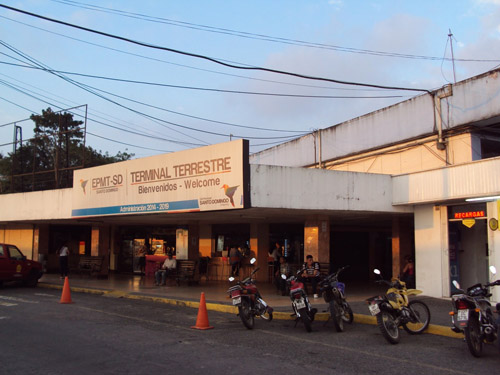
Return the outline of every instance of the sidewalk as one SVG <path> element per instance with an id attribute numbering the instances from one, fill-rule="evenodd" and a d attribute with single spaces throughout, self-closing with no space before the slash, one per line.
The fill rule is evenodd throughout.
<path id="1" fill-rule="evenodd" d="M 136 275 L 110 274 L 109 279 L 98 279 L 94 277 L 75 275 L 69 275 L 69 283 L 72 291 L 90 293 L 97 293 L 112 297 L 138 299 L 145 299 L 172 304 L 198 308 L 201 294 L 203 291 L 207 304 L 207 309 L 218 311 L 235 313 L 236 311 L 226 293 L 230 282 L 202 282 L 198 285 L 189 286 L 184 281 L 179 287 L 172 281 L 166 286 L 155 286 L 154 278 Z M 374 317 L 370 316 L 365 300 L 374 295 L 384 293 L 385 289 L 376 284 L 370 285 L 358 285 L 346 284 L 346 291 L 347 299 L 355 315 L 355 322 L 366 324 L 376 324 Z M 429 329 L 429 333 L 452 337 L 462 338 L 464 335 L 459 335 L 451 331 L 451 320 L 448 314 L 452 305 L 449 300 L 422 296 L 418 296 L 428 305 L 431 312 L 431 325 Z M 289 296 L 282 296 L 277 294 L 274 285 L 263 282 L 256 282 L 263 299 L 275 310 L 275 319 L 289 319 L 292 312 Z M 58 274 L 44 274 L 38 286 L 43 287 L 62 289 L 63 283 Z M 311 302 L 318 310 L 317 320 L 324 320 L 328 318 L 327 305 L 322 298 L 318 299 L 309 298 Z"/>

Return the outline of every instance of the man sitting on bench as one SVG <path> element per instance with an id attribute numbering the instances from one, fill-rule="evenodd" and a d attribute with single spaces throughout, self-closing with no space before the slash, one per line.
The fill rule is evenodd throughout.
<path id="1" fill-rule="evenodd" d="M 156 286 L 160 285 L 160 277 L 161 279 L 161 285 L 166 285 L 166 278 L 168 274 L 176 270 L 177 264 L 176 265 L 176 260 L 172 258 L 172 253 L 168 253 L 167 255 L 168 255 L 160 269 L 155 272 L 155 284 Z"/>

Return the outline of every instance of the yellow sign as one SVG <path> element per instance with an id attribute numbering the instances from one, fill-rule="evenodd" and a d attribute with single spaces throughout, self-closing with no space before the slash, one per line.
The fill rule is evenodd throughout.
<path id="1" fill-rule="evenodd" d="M 21 273 L 22 267 L 19 263 L 16 267 L 16 273 Z"/>
<path id="2" fill-rule="evenodd" d="M 475 219 L 464 219 L 463 221 L 462 219 L 462 224 L 467 227 L 470 228 L 475 225 Z"/>
<path id="3" fill-rule="evenodd" d="M 498 229 L 498 220 L 494 218 L 491 218 L 489 221 L 489 226 L 492 231 L 494 231 Z"/>

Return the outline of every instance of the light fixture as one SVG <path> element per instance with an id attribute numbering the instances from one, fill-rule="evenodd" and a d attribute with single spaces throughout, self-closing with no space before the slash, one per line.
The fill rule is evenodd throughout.
<path id="1" fill-rule="evenodd" d="M 470 198 L 466 199 L 467 202 L 484 201 L 489 201 L 500 200 L 500 195 L 496 195 L 498 196 L 491 196 L 476 198 Z"/>

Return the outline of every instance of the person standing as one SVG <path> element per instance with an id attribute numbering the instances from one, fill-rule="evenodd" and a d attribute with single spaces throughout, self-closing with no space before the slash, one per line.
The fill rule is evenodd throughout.
<path id="1" fill-rule="evenodd" d="M 275 273 L 279 270 L 280 262 L 280 258 L 283 254 L 282 253 L 281 247 L 278 241 L 275 243 L 275 247 L 273 250 L 271 254 L 271 256 L 273 259 L 273 273 Z"/>
<path id="2" fill-rule="evenodd" d="M 242 254 L 241 253 L 240 248 L 232 247 L 230 250 L 229 258 L 231 266 L 231 274 L 234 278 L 235 277 L 239 276 L 239 272 L 240 268 Z"/>
<path id="3" fill-rule="evenodd" d="M 59 250 L 58 252 L 59 256 L 60 272 L 60 279 L 64 279 L 64 277 L 68 276 L 69 266 L 69 261 L 68 263 L 69 255 L 69 249 L 66 242 L 64 242 L 62 246 Z"/>
<path id="4" fill-rule="evenodd" d="M 279 269 L 275 272 L 275 277 L 274 279 L 275 283 L 278 293 L 281 293 L 282 296 L 286 295 L 287 288 L 287 284 L 286 279 L 281 278 L 281 275 L 285 275 L 287 279 L 288 278 L 290 274 L 290 268 L 284 256 L 281 256 L 279 261 L 280 263 Z"/>

